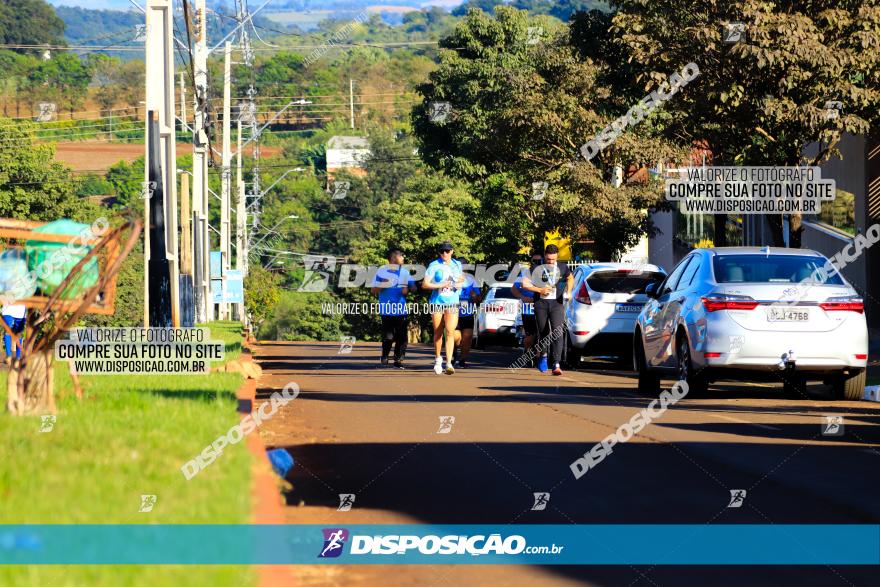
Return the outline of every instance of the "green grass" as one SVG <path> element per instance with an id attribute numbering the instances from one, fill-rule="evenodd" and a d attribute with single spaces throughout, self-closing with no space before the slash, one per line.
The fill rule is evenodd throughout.
<path id="1" fill-rule="evenodd" d="M 227 448 L 220 457 L 188 482 L 180 472 L 181 465 L 238 422 L 235 393 L 243 379 L 236 373 L 214 373 L 198 376 L 81 376 L 84 398 L 81 402 L 74 397 L 66 363 L 56 363 L 56 399 L 63 388 L 67 397 L 58 403 L 57 419 L 53 431 L 40 434 L 40 417 L 13 417 L 4 411 L 0 417 L 0 523 L 102 523 L 249 523 L 251 507 L 251 459 L 243 442 Z M 237 585 L 253 585 L 254 579 L 251 569 L 239 566 L 43 566 L 35 567 L 0 567 L 0 585 L 32 586 L 51 585 Z M 240 354 L 240 325 L 233 323 L 211 323 L 212 339 L 226 341 L 227 361 Z M 142 494 L 155 494 L 158 500 L 151 513 L 138 513 Z M 0 373 L 0 393 L 5 406 L 6 372 Z"/>

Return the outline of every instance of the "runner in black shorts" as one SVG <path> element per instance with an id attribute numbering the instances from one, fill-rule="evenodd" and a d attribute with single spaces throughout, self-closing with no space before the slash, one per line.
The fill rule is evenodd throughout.
<path id="1" fill-rule="evenodd" d="M 457 360 L 454 360 L 454 366 L 468 368 L 467 360 L 469 355 L 472 340 L 476 307 L 480 300 L 480 290 L 471 276 L 466 275 L 467 282 L 461 289 L 459 293 L 460 305 L 458 322 L 454 336 L 457 347 Z M 464 264 L 467 262 L 463 259 L 458 259 Z"/>
<path id="2" fill-rule="evenodd" d="M 528 357 L 534 344 L 537 333 L 537 323 L 534 310 L 534 301 L 535 293 L 525 289 L 522 286 L 522 273 L 515 282 L 512 288 L 512 294 L 522 301 L 522 322 L 525 333 L 524 342 L 524 347 L 525 353 Z M 531 257 L 529 270 L 533 271 L 544 261 L 539 251 L 533 251 Z M 529 363 L 534 366 L 534 357 Z"/>

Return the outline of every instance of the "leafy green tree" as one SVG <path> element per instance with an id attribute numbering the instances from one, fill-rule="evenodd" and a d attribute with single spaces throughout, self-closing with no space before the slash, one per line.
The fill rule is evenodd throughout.
<path id="1" fill-rule="evenodd" d="M 121 91 L 120 99 L 126 106 L 132 110 L 136 119 L 139 117 L 139 108 L 140 102 L 145 98 L 145 63 L 140 60 L 126 61 L 122 66 L 119 72 L 119 80 Z"/>
<path id="2" fill-rule="evenodd" d="M 616 141 L 614 152 L 588 162 L 580 152 L 581 147 L 632 105 L 614 93 L 606 83 L 608 65 L 585 57 L 572 45 L 568 28 L 547 17 L 529 18 L 525 12 L 499 5 L 494 17 L 473 10 L 461 21 L 452 36 L 442 39 L 440 65 L 418 89 L 424 100 L 413 109 L 413 129 L 420 142 L 420 152 L 428 164 L 472 182 L 482 205 L 478 219 L 494 229 L 485 236 L 497 252 L 507 251 L 506 260 L 522 246 L 542 244 L 544 231 L 558 229 L 575 240 L 586 238 L 595 241 L 595 253 L 607 259 L 634 243 L 652 227 L 644 209 L 661 204 L 661 190 L 651 185 L 629 182 L 616 189 L 610 182 L 615 167 L 620 166 L 630 173 L 642 166 L 679 155 L 675 145 L 658 137 L 662 115 L 653 115 Z M 451 105 L 451 113 L 444 119 L 432 118 L 432 108 L 443 101 Z M 544 30 L 545 39 L 539 43 L 529 43 L 529 26 Z M 546 197 L 534 199 L 533 183 L 548 183 Z"/>
<path id="3" fill-rule="evenodd" d="M 46 99 L 60 103 L 58 107 L 63 106 L 68 108 L 72 115 L 75 110 L 82 107 L 86 99 L 92 75 L 88 65 L 83 63 L 77 55 L 70 53 L 57 53 L 49 60 L 40 62 L 39 66 L 30 73 L 29 79 L 36 94 Z"/>
<path id="4" fill-rule="evenodd" d="M 0 5 L 0 44 L 40 45 L 45 44 L 56 45 L 63 44 L 64 23 L 56 14 L 52 7 L 46 2 L 42 0 L 4 0 Z"/>
<path id="5" fill-rule="evenodd" d="M 623 49 L 640 83 L 650 83 L 691 61 L 698 63 L 701 74 L 666 106 L 672 117 L 667 131 L 694 141 L 704 141 L 712 153 L 714 165 L 780 165 L 817 164 L 834 155 L 842 132 L 865 133 L 880 117 L 880 52 L 875 41 L 880 35 L 880 4 L 877 0 L 756 2 L 708 0 L 698 4 L 673 0 L 617 0 L 611 33 Z M 730 44 L 722 42 L 723 26 L 736 21 L 747 25 L 743 41 Z M 790 245 L 799 248 L 802 229 L 800 215 L 792 215 Z M 825 117 L 825 102 L 839 101 L 844 106 L 838 118 Z M 782 215 L 773 215 L 775 245 L 783 245 Z M 717 216 L 715 245 L 723 245 L 725 216 Z M 815 142 L 819 147 L 815 156 L 805 161 L 804 148 Z"/>
<path id="6" fill-rule="evenodd" d="M 258 332 L 267 318 L 274 310 L 281 296 L 280 279 L 278 275 L 257 265 L 250 266 L 244 285 L 246 308 Z"/>
<path id="7" fill-rule="evenodd" d="M 50 144 L 36 144 L 34 136 L 34 124 L 0 119 L 0 135 L 3 139 L 0 143 L 0 217 L 50 221 L 63 217 L 82 220 L 89 216 L 93 209 L 87 201 L 76 196 L 77 183 L 70 170 L 54 160 L 55 148 Z"/>
<path id="8" fill-rule="evenodd" d="M 121 97 L 123 90 L 120 80 L 121 61 L 117 58 L 99 54 L 90 54 L 89 59 L 89 67 L 93 73 L 93 85 L 96 89 L 95 99 L 103 111 L 108 117 L 112 117 L 112 109 Z"/>

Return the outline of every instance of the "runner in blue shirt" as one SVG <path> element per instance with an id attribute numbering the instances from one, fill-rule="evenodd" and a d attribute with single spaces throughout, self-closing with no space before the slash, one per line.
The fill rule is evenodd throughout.
<path id="1" fill-rule="evenodd" d="M 454 359 L 454 365 L 463 368 L 468 368 L 467 362 L 473 337 L 474 317 L 477 305 L 481 298 L 481 290 L 471 275 L 465 275 L 466 281 L 459 293 L 459 314 L 457 326 L 455 333 L 455 343 L 457 347 L 457 361 Z M 466 259 L 459 259 L 460 263 L 467 264 Z"/>
<path id="2" fill-rule="evenodd" d="M 461 264 L 452 257 L 453 247 L 449 241 L 443 241 L 438 246 L 439 257 L 427 267 L 422 287 L 431 291 L 429 302 L 432 306 L 432 321 L 434 333 L 435 359 L 434 370 L 436 374 L 443 374 L 441 351 L 445 329 L 446 366 L 445 373 L 451 375 L 455 373 L 452 361 L 455 342 L 454 335 L 458 320 L 459 300 L 459 290 L 465 282 Z"/>
<path id="3" fill-rule="evenodd" d="M 530 357 L 530 351 L 534 345 L 537 332 L 537 324 L 534 311 L 534 302 L 535 292 L 524 289 L 523 284 L 523 274 L 526 270 L 524 267 L 511 289 L 514 296 L 521 300 L 522 304 L 522 320 L 525 333 L 524 344 L 525 354 Z M 540 251 L 533 251 L 530 260 L 530 265 L 527 271 L 533 271 L 542 264 L 543 260 Z M 534 359 L 530 362 L 534 365 Z"/>
<path id="4" fill-rule="evenodd" d="M 415 283 L 401 267 L 404 261 L 404 254 L 398 249 L 392 249 L 388 254 L 389 264 L 384 266 L 378 271 L 371 284 L 371 292 L 379 297 L 379 312 L 382 323 L 382 352 L 380 360 L 380 366 L 384 367 L 388 365 L 388 357 L 393 343 L 394 349 L 394 366 L 403 369 L 402 359 L 405 353 L 407 344 L 407 320 L 406 295 L 416 287 Z"/>

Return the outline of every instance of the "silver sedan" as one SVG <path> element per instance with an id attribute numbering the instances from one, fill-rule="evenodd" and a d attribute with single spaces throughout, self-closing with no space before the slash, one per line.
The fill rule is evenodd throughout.
<path id="1" fill-rule="evenodd" d="M 639 374 L 639 391 L 652 394 L 658 391 L 660 375 L 673 375 L 688 383 L 691 394 L 705 389 L 709 383 L 719 379 L 780 380 L 788 397 L 804 397 L 804 386 L 808 380 L 820 380 L 832 385 L 838 397 L 853 400 L 863 398 L 868 348 L 868 335 L 863 301 L 854 288 L 827 265 L 828 259 L 815 251 L 800 249 L 733 247 L 695 250 L 685 257 L 661 283 L 647 287 L 649 300 L 637 319 L 633 342 L 635 368 Z"/>

